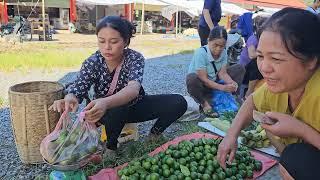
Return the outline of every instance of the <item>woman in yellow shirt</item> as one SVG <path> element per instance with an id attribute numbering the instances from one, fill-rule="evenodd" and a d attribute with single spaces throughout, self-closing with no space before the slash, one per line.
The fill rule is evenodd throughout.
<path id="1" fill-rule="evenodd" d="M 273 125 L 261 124 L 271 136 L 273 144 L 281 154 L 280 161 L 280 172 L 284 179 L 320 179 L 319 167 L 320 157 L 320 78 L 320 47 L 318 44 L 320 41 L 320 20 L 316 15 L 304 10 L 292 8 L 285 8 L 271 16 L 264 25 L 257 50 L 257 61 L 259 70 L 263 76 L 266 83 L 254 93 L 248 97 L 240 109 L 233 123 L 226 136 L 219 146 L 217 158 L 222 166 L 225 167 L 226 161 L 231 162 L 234 158 L 237 147 L 236 141 L 241 130 L 252 121 L 253 110 L 257 110 L 263 112 L 268 116 L 277 122 Z"/>

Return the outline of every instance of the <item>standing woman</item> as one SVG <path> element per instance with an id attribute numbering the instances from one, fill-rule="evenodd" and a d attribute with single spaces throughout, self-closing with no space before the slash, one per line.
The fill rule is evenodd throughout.
<path id="1" fill-rule="evenodd" d="M 258 67 L 266 83 L 246 99 L 235 118 L 225 137 L 219 146 L 217 157 L 222 167 L 226 167 L 226 161 L 231 163 L 235 156 L 237 145 L 237 138 L 243 128 L 250 124 L 253 118 L 253 110 L 257 110 L 266 114 L 269 118 L 273 119 L 277 122 L 273 125 L 261 124 L 266 131 L 272 143 L 277 149 L 280 154 L 280 171 L 284 179 L 294 179 L 298 180 L 313 179 L 320 179 L 320 118 L 319 114 L 320 110 L 320 47 L 317 42 L 320 42 L 320 19 L 314 14 L 305 10 L 293 8 L 284 8 L 271 16 L 264 25 L 257 49 L 257 61 Z"/>
<path id="2" fill-rule="evenodd" d="M 227 34 L 226 30 L 222 27 L 218 26 L 213 28 L 210 32 L 208 40 L 208 45 L 198 48 L 194 53 L 193 57 L 189 66 L 188 74 L 186 78 L 187 89 L 189 93 L 195 100 L 199 104 L 205 115 L 212 117 L 217 116 L 217 113 L 212 110 L 211 103 L 211 94 L 214 89 L 228 92 L 232 93 L 237 91 L 237 87 L 242 81 L 245 72 L 244 67 L 238 64 L 233 66 L 227 67 L 228 62 L 227 49 L 226 51 Z M 218 80 L 223 80 L 224 84 L 217 83 Z"/>
<path id="3" fill-rule="evenodd" d="M 174 94 L 168 95 L 146 95 L 141 84 L 142 83 L 144 68 L 144 58 L 140 53 L 128 48 L 134 27 L 130 22 L 117 16 L 109 16 L 102 19 L 97 26 L 96 31 L 99 50 L 85 60 L 80 71 L 80 75 L 68 89 L 68 93 L 64 99 L 55 101 L 51 108 L 60 112 L 64 110 L 69 111 L 71 110 L 76 111 L 79 103 L 81 103 L 84 97 L 88 96 L 89 89 L 93 84 L 95 93 L 94 100 L 89 103 L 84 109 L 85 113 L 85 120 L 94 123 L 99 122 L 105 125 L 107 134 L 107 150 L 110 152 L 117 149 L 118 138 L 123 128 L 126 123 L 134 123 L 157 119 L 150 132 L 153 137 L 159 135 L 176 120 L 183 115 L 187 108 L 187 104 L 183 96 Z"/>

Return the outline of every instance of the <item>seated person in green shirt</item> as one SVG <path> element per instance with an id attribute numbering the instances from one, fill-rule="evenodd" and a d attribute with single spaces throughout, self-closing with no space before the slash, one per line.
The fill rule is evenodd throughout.
<path id="1" fill-rule="evenodd" d="M 189 94 L 194 98 L 196 102 L 200 104 L 200 107 L 207 116 L 214 117 L 218 115 L 212 110 L 211 103 L 211 94 L 214 89 L 228 92 L 233 93 L 237 91 L 238 86 L 242 81 L 245 72 L 244 68 L 240 65 L 234 65 L 227 68 L 228 60 L 226 45 L 227 39 L 227 34 L 226 30 L 222 27 L 217 26 L 213 28 L 210 32 L 208 40 L 208 45 L 203 46 L 195 50 L 194 54 L 189 67 L 188 74 L 186 78 L 187 89 Z M 225 84 L 220 84 L 216 82 L 218 80 L 223 80 Z"/>
<path id="2" fill-rule="evenodd" d="M 267 117 L 275 121 L 269 125 L 261 122 L 261 127 L 265 129 L 272 144 L 276 148 L 280 154 L 280 172 L 284 180 L 294 179 L 299 180 L 320 179 L 320 118 L 319 114 L 320 110 L 320 46 L 317 44 L 320 40 L 320 20 L 316 15 L 302 9 L 290 8 L 285 8 L 273 14 L 264 24 L 257 49 L 257 63 L 259 70 L 265 79 L 265 84 L 247 98 L 241 107 L 226 135 L 220 144 L 218 149 L 217 158 L 221 166 L 225 168 L 227 163 L 232 163 L 236 153 L 237 147 L 237 139 L 242 129 L 251 123 L 253 116 L 253 109 L 265 113 Z"/>

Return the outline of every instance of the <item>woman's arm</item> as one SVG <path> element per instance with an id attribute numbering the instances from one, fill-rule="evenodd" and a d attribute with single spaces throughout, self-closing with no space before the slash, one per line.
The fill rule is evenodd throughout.
<path id="1" fill-rule="evenodd" d="M 105 100 L 107 103 L 108 109 L 116 107 L 127 104 L 136 98 L 139 94 L 139 93 L 141 86 L 139 82 L 135 81 L 130 81 L 126 87 L 125 87 L 115 94 L 107 97 L 106 96 Z"/>
<path id="2" fill-rule="evenodd" d="M 250 45 L 248 48 L 248 55 L 250 59 L 255 59 L 257 56 L 256 49 L 254 45 Z"/>
<path id="3" fill-rule="evenodd" d="M 214 27 L 214 25 L 211 18 L 210 13 L 208 9 L 203 9 L 203 15 L 205 20 L 207 24 L 211 31 Z"/>
<path id="4" fill-rule="evenodd" d="M 233 84 L 235 83 L 232 79 L 227 72 L 227 67 L 225 64 L 218 73 L 219 78 L 223 80 L 226 84 Z"/>
<path id="5" fill-rule="evenodd" d="M 302 139 L 306 142 L 313 145 L 314 146 L 320 150 L 320 133 L 318 131 L 306 124 L 305 123 L 302 129 Z"/>
<path id="6" fill-rule="evenodd" d="M 231 126 L 228 130 L 227 134 L 219 145 L 217 156 L 217 160 L 218 160 L 220 165 L 224 168 L 226 168 L 226 163 L 228 157 L 228 161 L 230 163 L 231 163 L 235 157 L 235 156 L 237 149 L 237 139 L 242 129 L 246 127 L 247 125 L 251 123 L 252 119 L 252 115 L 253 111 L 255 108 L 252 95 L 250 95 L 241 107 L 234 120 Z"/>
<path id="7" fill-rule="evenodd" d="M 197 70 L 197 74 L 200 80 L 204 83 L 206 87 L 213 89 L 221 90 L 223 89 L 223 85 L 217 83 L 213 81 L 208 78 L 208 74 L 206 70 L 202 69 L 201 70 Z"/>

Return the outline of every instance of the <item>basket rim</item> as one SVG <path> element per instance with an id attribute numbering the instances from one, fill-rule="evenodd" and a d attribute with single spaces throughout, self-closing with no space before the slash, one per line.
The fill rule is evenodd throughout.
<path id="1" fill-rule="evenodd" d="M 25 82 L 16 84 L 10 87 L 9 90 L 9 94 L 21 95 L 25 95 L 40 94 L 44 94 L 53 93 L 61 91 L 63 91 L 64 87 L 62 84 L 56 81 L 28 81 L 30 82 Z M 56 90 L 52 90 L 44 92 L 21 92 L 13 91 L 13 87 L 14 89 L 15 87 L 27 84 L 31 84 L 32 83 L 48 83 L 55 84 L 59 86 L 61 86 Z"/>

